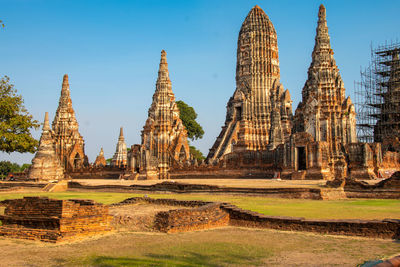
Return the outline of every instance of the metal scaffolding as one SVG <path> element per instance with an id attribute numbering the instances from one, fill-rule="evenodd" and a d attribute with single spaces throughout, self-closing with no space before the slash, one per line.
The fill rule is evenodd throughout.
<path id="1" fill-rule="evenodd" d="M 400 137 L 400 62 L 399 58 L 400 52 L 400 43 L 395 42 L 388 45 L 383 45 L 371 50 L 371 60 L 370 65 L 361 71 L 361 81 L 355 83 L 355 101 L 357 116 L 357 133 L 359 141 L 364 142 L 381 142 L 387 138 L 393 136 Z"/>

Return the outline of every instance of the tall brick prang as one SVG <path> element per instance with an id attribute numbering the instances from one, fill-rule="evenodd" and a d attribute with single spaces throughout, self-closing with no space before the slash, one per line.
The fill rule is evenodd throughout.
<path id="1" fill-rule="evenodd" d="M 277 36 L 274 26 L 266 14 L 259 6 L 254 6 L 243 23 L 239 33 L 237 48 L 236 89 L 233 95 L 228 102 L 226 120 L 221 132 L 209 153 L 207 159 L 209 163 L 217 162 L 226 154 L 234 152 L 268 150 L 289 139 L 291 131 L 291 124 L 292 110 L 290 96 L 280 82 L 280 72 L 278 52 Z M 271 130 L 272 115 L 275 111 L 279 112 L 278 117 L 279 123 L 275 123 L 275 129 Z"/>
<path id="2" fill-rule="evenodd" d="M 140 157 L 141 162 L 140 165 L 141 171 L 146 173 L 147 179 L 169 179 L 169 170 L 173 163 L 182 164 L 190 159 L 190 155 L 187 137 L 187 132 L 181 121 L 179 108 L 175 102 L 175 97 L 172 91 L 172 85 L 169 76 L 168 65 L 166 56 L 166 52 L 162 49 L 161 57 L 156 85 L 156 90 L 153 96 L 153 101 L 148 112 L 148 118 L 142 132 L 141 154 Z"/>
<path id="3" fill-rule="evenodd" d="M 350 98 L 345 96 L 345 88 L 340 73 L 333 56 L 333 51 L 331 47 L 327 24 L 325 7 L 322 4 L 319 9 L 314 49 L 312 53 L 312 61 L 308 71 L 308 78 L 302 90 L 302 100 L 297 107 L 294 118 L 295 132 L 306 132 L 312 135 L 315 141 L 324 141 L 328 142 L 331 157 L 336 157 L 340 152 L 340 144 L 345 145 L 351 143 L 357 142 L 356 129 L 356 115 L 354 106 Z"/>
<path id="4" fill-rule="evenodd" d="M 87 165 L 87 158 L 84 151 L 84 142 L 83 138 L 79 132 L 79 127 L 72 104 L 70 93 L 69 83 L 67 74 L 65 74 L 63 78 L 62 88 L 59 103 L 52 125 L 54 136 L 56 143 L 56 151 L 62 165 L 67 171 L 77 169 Z"/>

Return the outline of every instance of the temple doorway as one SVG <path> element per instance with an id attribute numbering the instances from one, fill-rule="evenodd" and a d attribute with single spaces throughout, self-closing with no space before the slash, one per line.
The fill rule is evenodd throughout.
<path id="1" fill-rule="evenodd" d="M 180 150 L 179 157 L 180 162 L 184 162 L 186 159 L 186 153 L 183 145 L 182 145 Z"/>
<path id="2" fill-rule="evenodd" d="M 305 147 L 297 147 L 297 162 L 298 170 L 306 170 L 306 154 Z"/>
<path id="3" fill-rule="evenodd" d="M 236 108 L 235 106 L 236 114 L 236 120 L 241 120 L 242 112 L 242 108 L 241 106 L 237 106 Z"/>
<path id="4" fill-rule="evenodd" d="M 80 153 L 77 153 L 74 158 L 74 168 L 76 169 L 81 167 L 82 165 L 82 160 L 79 154 Z"/>

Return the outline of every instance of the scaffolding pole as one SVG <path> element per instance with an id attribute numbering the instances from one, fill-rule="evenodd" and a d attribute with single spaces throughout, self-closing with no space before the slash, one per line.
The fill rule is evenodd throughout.
<path id="1" fill-rule="evenodd" d="M 361 79 L 359 82 L 355 82 L 355 101 L 357 116 L 357 131 L 358 139 L 362 142 L 381 142 L 390 137 L 396 137 L 400 138 L 400 62 L 399 58 L 400 52 L 400 44 L 398 42 L 379 46 L 375 49 L 371 48 L 371 61 L 368 67 L 360 71 Z"/>

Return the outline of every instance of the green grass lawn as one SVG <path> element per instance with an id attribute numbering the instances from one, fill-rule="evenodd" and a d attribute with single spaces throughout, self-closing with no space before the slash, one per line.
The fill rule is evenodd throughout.
<path id="1" fill-rule="evenodd" d="M 400 219 L 400 200 L 368 199 L 354 199 L 323 201 L 315 200 L 271 198 L 256 196 L 207 194 L 146 194 L 150 197 L 155 198 L 171 198 L 183 200 L 198 200 L 228 202 L 236 205 L 241 208 L 259 212 L 267 215 L 282 216 L 289 216 L 322 219 L 376 219 L 393 218 Z M 16 198 L 21 198 L 24 196 L 46 196 L 59 199 L 69 199 L 73 198 L 90 199 L 106 204 L 116 203 L 130 197 L 142 196 L 145 194 L 118 193 L 97 192 L 62 192 L 58 193 L 0 193 L 0 200 Z"/>

